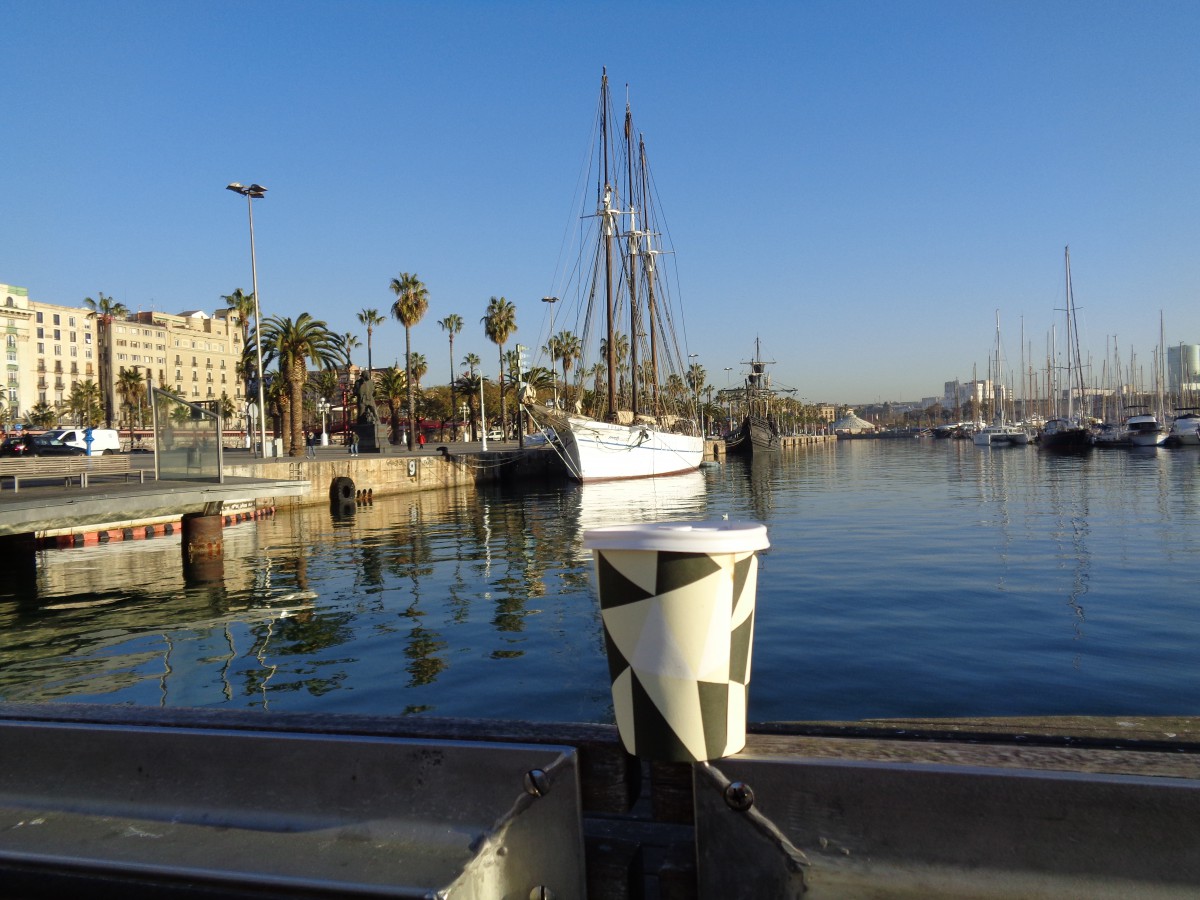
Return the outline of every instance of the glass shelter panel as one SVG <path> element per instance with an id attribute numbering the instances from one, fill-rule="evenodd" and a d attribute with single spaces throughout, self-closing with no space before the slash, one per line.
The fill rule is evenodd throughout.
<path id="1" fill-rule="evenodd" d="M 154 418 L 155 467 L 158 480 L 210 481 L 223 484 L 222 420 L 214 404 L 191 403 L 173 394 L 151 387 Z"/>

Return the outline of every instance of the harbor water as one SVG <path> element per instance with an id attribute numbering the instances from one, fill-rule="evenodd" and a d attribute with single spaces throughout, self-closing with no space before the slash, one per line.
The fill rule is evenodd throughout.
<path id="1" fill-rule="evenodd" d="M 688 476 L 578 486 L 525 484 L 378 498 L 347 518 L 315 506 L 226 527 L 223 578 L 201 583 L 184 581 L 178 537 L 39 552 L 36 597 L 0 585 L 0 700 L 248 708 L 331 713 L 413 714 L 555 721 L 612 722 L 608 672 L 584 528 L 635 521 L 721 519 L 765 523 L 772 547 L 761 553 L 749 717 L 753 721 L 918 717 L 1200 714 L 1200 590 L 1200 453 L 1184 449 L 1097 451 L 1085 457 L 1054 457 L 1032 447 L 984 449 L 965 441 L 848 440 L 784 451 L 771 459 L 729 462 Z"/>

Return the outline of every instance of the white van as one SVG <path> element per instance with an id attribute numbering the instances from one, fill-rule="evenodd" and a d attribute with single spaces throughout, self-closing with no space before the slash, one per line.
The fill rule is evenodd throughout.
<path id="1" fill-rule="evenodd" d="M 107 453 L 117 453 L 121 451 L 121 447 L 118 432 L 113 429 L 91 429 L 92 440 L 90 450 L 92 455 L 103 455 Z M 46 433 L 47 437 L 58 440 L 66 444 L 88 450 L 87 435 L 87 429 L 58 429 Z"/>

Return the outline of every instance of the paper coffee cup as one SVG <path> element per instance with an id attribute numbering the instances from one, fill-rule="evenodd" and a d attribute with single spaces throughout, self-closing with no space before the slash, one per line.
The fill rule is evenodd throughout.
<path id="1" fill-rule="evenodd" d="M 692 762 L 729 756 L 744 747 L 754 619 L 758 550 L 769 547 L 765 525 L 723 521 L 719 522 L 644 523 L 584 530 L 583 546 L 592 550 L 609 664 L 616 721 L 623 744 L 630 754 L 651 760 Z"/>

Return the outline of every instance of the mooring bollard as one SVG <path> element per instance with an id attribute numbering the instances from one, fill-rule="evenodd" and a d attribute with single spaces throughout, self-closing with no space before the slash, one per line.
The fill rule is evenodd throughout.
<path id="1" fill-rule="evenodd" d="M 627 751 L 641 758 L 666 762 L 691 762 L 716 759 L 736 753 L 745 746 L 747 709 L 758 562 L 756 552 L 769 546 L 764 525 L 723 521 L 638 524 L 585 530 L 582 544 L 593 552 L 618 731 Z"/>
<path id="2" fill-rule="evenodd" d="M 223 516 L 200 513 L 186 513 L 181 518 L 181 548 L 185 578 L 196 581 L 215 581 L 223 578 Z"/>

